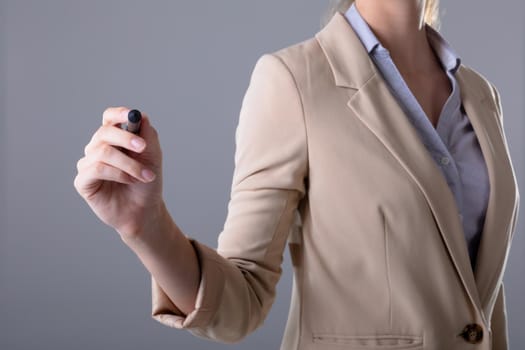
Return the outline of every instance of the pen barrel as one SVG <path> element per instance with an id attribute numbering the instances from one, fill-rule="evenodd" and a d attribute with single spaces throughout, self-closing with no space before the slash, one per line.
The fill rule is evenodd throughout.
<path id="1" fill-rule="evenodd" d="M 135 134 L 138 134 L 140 130 L 140 121 L 138 122 L 129 122 L 129 120 L 126 126 L 126 130 Z"/>

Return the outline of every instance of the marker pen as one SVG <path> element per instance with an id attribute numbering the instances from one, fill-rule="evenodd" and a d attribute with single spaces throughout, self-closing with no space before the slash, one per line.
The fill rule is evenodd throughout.
<path id="1" fill-rule="evenodd" d="M 128 111 L 128 121 L 125 123 L 121 123 L 120 126 L 121 129 L 125 130 L 134 134 L 139 134 L 140 130 L 142 116 L 140 111 L 135 109 Z M 125 149 L 122 147 L 116 147 L 121 151 L 127 153 Z"/>
<path id="2" fill-rule="evenodd" d="M 135 134 L 139 134 L 142 116 L 140 111 L 136 109 L 135 109 L 128 111 L 128 122 L 122 127 L 126 130 Z"/>

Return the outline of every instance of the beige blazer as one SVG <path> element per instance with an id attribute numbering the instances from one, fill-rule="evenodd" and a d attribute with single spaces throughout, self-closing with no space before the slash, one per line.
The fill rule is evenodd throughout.
<path id="1" fill-rule="evenodd" d="M 281 349 L 418 349 L 435 350 L 454 349 L 507 350 L 506 308 L 502 280 L 518 213 L 519 193 L 505 135 L 498 91 L 484 76 L 462 63 L 457 73 L 463 105 L 479 140 L 490 178 L 490 195 L 475 273 L 471 268 L 465 238 L 454 198 L 444 178 L 345 18 L 338 11 L 324 28 L 306 40 L 260 57 L 255 65 L 241 108 L 236 134 L 235 166 L 227 217 L 215 250 L 188 236 L 197 253 L 202 273 L 195 310 L 185 317 L 152 278 L 152 317 L 167 326 L 187 330 L 196 336 L 227 343 L 238 342 L 263 323 L 275 299 L 275 286 L 281 275 L 284 248 L 289 247 L 294 271 L 293 295 Z"/>

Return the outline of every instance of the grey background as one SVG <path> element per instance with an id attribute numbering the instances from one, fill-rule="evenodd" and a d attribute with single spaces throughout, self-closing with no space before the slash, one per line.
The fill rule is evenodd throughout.
<path id="1" fill-rule="evenodd" d="M 259 1 L 76 1 L 56 0 L 42 1 L 0 1 L 0 349 L 108 349 L 114 347 L 129 349 L 164 348 L 187 349 L 278 349 L 288 312 L 292 275 L 289 256 L 286 250 L 283 276 L 278 284 L 277 299 L 264 325 L 238 345 L 223 345 L 196 338 L 187 332 L 166 327 L 150 318 L 150 276 L 135 255 L 121 242 L 116 233 L 99 222 L 73 188 L 76 161 L 82 156 L 84 146 L 100 123 L 102 111 L 108 106 L 127 105 L 147 111 L 159 132 L 164 153 L 165 198 L 177 223 L 186 232 L 214 248 L 225 218 L 233 168 L 234 133 L 242 98 L 255 62 L 260 55 L 311 37 L 319 28 L 319 21 L 328 1 L 271 0 Z M 509 0 L 502 3 L 486 0 L 442 1 L 442 32 L 466 63 L 495 83 L 501 94 L 509 146 L 522 191 L 525 187 L 523 147 L 525 75 L 524 22 L 525 5 L 520 0 Z M 511 348 L 518 350 L 525 341 L 525 279 L 525 247 L 522 206 L 517 231 L 510 253 L 505 278 Z"/>

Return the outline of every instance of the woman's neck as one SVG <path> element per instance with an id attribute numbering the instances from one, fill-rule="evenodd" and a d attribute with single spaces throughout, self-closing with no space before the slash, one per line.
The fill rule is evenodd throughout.
<path id="1" fill-rule="evenodd" d="M 435 57 L 426 36 L 424 17 L 425 0 L 355 0 L 355 5 L 358 11 L 370 27 L 383 46 L 389 51 L 392 58 L 398 67 L 408 73 L 412 72 L 414 74 L 426 72 L 435 69 L 436 65 Z"/>

